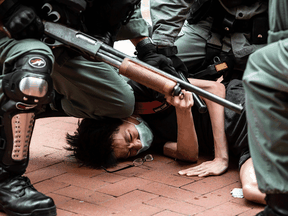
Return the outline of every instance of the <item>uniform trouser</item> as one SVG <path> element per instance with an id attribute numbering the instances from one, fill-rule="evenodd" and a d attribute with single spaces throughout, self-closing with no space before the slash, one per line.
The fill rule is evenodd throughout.
<path id="1" fill-rule="evenodd" d="M 54 69 L 51 75 L 53 80 L 54 89 L 65 97 L 62 100 L 62 107 L 68 115 L 81 118 L 96 118 L 100 116 L 118 117 L 121 118 L 129 116 L 132 114 L 134 107 L 134 95 L 132 89 L 113 67 L 103 62 L 92 62 L 87 60 L 82 57 L 77 57 L 67 62 L 61 67 L 57 65 L 57 63 L 54 64 Z M 2 65 L 2 74 L 9 72 L 9 71 L 15 60 L 20 56 L 28 52 L 35 52 L 49 56 L 54 63 L 54 56 L 49 47 L 39 41 L 30 39 L 18 41 L 5 38 L 1 38 L 0 41 L 0 68 Z M 0 100 L 4 98 L 2 88 L 0 88 Z"/>
<path id="2" fill-rule="evenodd" d="M 249 145 L 259 188 L 262 192 L 267 194 L 288 193 L 288 103 L 288 38 L 271 44 L 264 48 L 256 52 L 250 56 L 244 75 L 244 86 L 246 94 L 246 108 L 248 123 L 248 133 Z"/>
<path id="3" fill-rule="evenodd" d="M 190 73 L 193 73 L 193 70 L 201 65 L 205 59 L 206 53 L 205 46 L 206 48 L 206 42 L 209 38 L 209 34 L 211 26 L 211 22 L 206 21 L 202 21 L 197 24 L 193 25 L 190 25 L 186 20 L 184 24 L 184 25 L 176 41 L 174 42 L 178 49 L 178 53 L 177 56 L 184 62 L 188 69 Z"/>

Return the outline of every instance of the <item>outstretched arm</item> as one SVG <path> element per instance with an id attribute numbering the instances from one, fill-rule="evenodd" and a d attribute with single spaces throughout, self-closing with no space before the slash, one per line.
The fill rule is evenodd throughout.
<path id="1" fill-rule="evenodd" d="M 193 118 L 191 108 L 194 103 L 192 93 L 184 90 L 182 90 L 183 95 L 174 97 L 170 96 L 166 96 L 167 102 L 173 105 L 176 109 L 177 121 L 178 132 L 177 133 L 177 143 L 173 142 L 169 142 L 165 144 L 164 149 L 164 155 L 182 160 L 193 162 L 198 160 L 198 144 L 197 135 L 195 130 Z"/>
<path id="2" fill-rule="evenodd" d="M 211 121 L 213 133 L 214 141 L 214 145 L 215 157 L 213 161 L 208 161 L 203 163 L 198 166 L 192 167 L 188 169 L 179 171 L 179 175 L 196 176 L 202 177 L 212 175 L 219 175 L 223 173 L 227 170 L 228 166 L 228 146 L 224 129 L 224 107 L 209 100 L 205 98 L 203 98 L 207 106 L 209 113 Z M 190 83 L 212 93 L 225 99 L 225 87 L 220 83 L 212 81 L 189 79 Z"/>

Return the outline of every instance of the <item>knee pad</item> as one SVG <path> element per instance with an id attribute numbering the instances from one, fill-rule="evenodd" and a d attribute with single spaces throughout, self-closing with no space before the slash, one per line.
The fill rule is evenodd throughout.
<path id="1" fill-rule="evenodd" d="M 17 102 L 17 109 L 21 110 L 25 110 L 33 108 L 38 107 L 44 104 L 48 104 L 53 98 L 53 86 L 52 79 L 50 76 L 52 69 L 52 64 L 51 60 L 47 57 L 41 54 L 26 54 L 19 58 L 15 63 L 13 68 L 11 72 L 5 75 L 3 79 L 3 90 L 5 95 L 11 100 Z"/>
<path id="2" fill-rule="evenodd" d="M 52 63 L 50 59 L 43 55 L 39 54 L 26 54 L 18 59 L 13 66 L 12 71 L 4 76 L 2 86 L 6 99 L 1 105 L 0 114 L 1 119 L 0 130 L 1 139 L 0 146 L 0 163 L 5 170 L 15 173 L 23 173 L 28 165 L 29 147 L 32 133 L 34 126 L 35 113 L 44 105 L 49 103 L 53 98 L 53 84 L 50 75 L 52 68 Z"/>

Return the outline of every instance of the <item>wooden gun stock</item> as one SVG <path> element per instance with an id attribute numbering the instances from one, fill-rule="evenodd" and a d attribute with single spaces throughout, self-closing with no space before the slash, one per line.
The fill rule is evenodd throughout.
<path id="1" fill-rule="evenodd" d="M 177 82 L 153 70 L 137 63 L 128 58 L 125 58 L 119 68 L 119 73 L 126 77 L 127 77 L 141 84 L 158 92 L 166 95 L 169 94 L 171 95 L 175 86 Z"/>

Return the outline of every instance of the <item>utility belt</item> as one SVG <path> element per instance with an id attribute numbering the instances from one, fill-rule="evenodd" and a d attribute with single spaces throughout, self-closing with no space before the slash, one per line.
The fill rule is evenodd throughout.
<path id="1" fill-rule="evenodd" d="M 166 102 L 162 102 L 154 100 L 155 101 L 143 102 L 136 102 L 135 104 L 134 113 L 137 114 L 151 114 L 160 113 L 166 110 L 172 106 Z"/>

